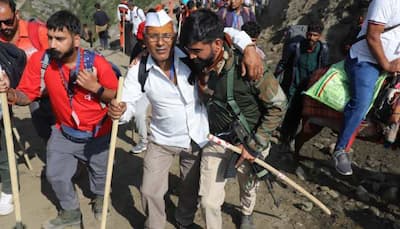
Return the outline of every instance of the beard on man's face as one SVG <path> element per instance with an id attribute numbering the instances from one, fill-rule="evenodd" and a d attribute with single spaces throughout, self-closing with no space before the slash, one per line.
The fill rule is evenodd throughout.
<path id="1" fill-rule="evenodd" d="M 17 29 L 17 25 L 15 28 L 10 28 L 0 29 L 0 33 L 2 37 L 3 36 L 7 41 L 9 41 L 13 38 L 16 33 Z"/>
<path id="2" fill-rule="evenodd" d="M 48 51 L 51 59 L 58 61 L 62 61 L 72 56 L 74 51 L 74 47 L 72 46 L 64 53 L 63 53 L 59 51 L 54 48 L 50 48 Z"/>
<path id="3" fill-rule="evenodd" d="M 204 71 L 205 69 L 209 67 L 213 64 L 215 55 L 212 53 L 208 58 L 204 60 L 202 59 L 196 58 L 192 60 L 193 62 L 192 66 L 192 71 L 197 72 L 195 73 L 200 73 Z"/>
<path id="4" fill-rule="evenodd" d="M 317 41 L 316 41 L 309 39 L 307 41 L 308 48 L 312 48 L 316 45 Z"/>

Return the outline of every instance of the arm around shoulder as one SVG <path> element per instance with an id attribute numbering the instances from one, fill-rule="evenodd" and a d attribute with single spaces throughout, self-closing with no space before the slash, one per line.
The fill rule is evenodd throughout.
<path id="1" fill-rule="evenodd" d="M 264 145 L 268 145 L 271 139 L 272 133 L 280 126 L 286 111 L 287 105 L 287 99 L 284 92 L 280 86 L 278 81 L 271 75 L 267 75 L 258 82 L 257 88 L 259 89 L 259 93 L 258 97 L 263 107 L 261 109 L 265 111 L 262 114 L 261 121 L 256 131 L 256 138 L 259 144 Z"/>

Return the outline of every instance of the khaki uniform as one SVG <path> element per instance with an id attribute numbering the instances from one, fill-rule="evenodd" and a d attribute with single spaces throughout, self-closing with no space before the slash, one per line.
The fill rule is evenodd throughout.
<path id="1" fill-rule="evenodd" d="M 234 92 L 235 100 L 254 134 L 254 140 L 246 145 L 257 152 L 262 152 L 259 157 L 263 159 L 267 156 L 270 148 L 270 140 L 272 132 L 280 125 L 286 109 L 286 97 L 277 80 L 271 75 L 265 74 L 260 81 L 253 84 L 240 76 L 240 72 L 235 72 Z M 221 207 L 224 201 L 225 195 L 224 187 L 226 182 L 225 173 L 228 166 L 231 153 L 215 143 L 209 143 L 203 150 L 200 169 L 200 187 L 199 194 L 201 198 L 200 203 L 206 223 L 207 229 L 222 228 Z M 210 125 L 210 132 L 215 135 L 228 131 L 227 124 L 233 122 L 225 117 L 217 117 L 224 112 L 219 110 L 218 106 L 211 106 L 209 101 L 213 99 L 219 100 L 220 103 L 226 103 L 226 79 L 228 70 L 235 62 L 234 54 L 229 48 L 225 47 L 224 59 L 221 61 L 217 79 L 212 81 L 216 83 L 214 88 L 207 87 L 207 89 L 212 91 L 211 96 L 204 95 L 203 97 L 206 98 Z M 237 170 L 237 174 L 240 187 L 240 199 L 242 210 L 242 214 L 247 215 L 252 214 L 256 201 L 256 191 L 259 183 L 252 174 L 252 168 L 249 162 L 245 161 Z M 235 71 L 241 68 L 236 67 Z M 210 76 L 208 80 L 212 80 Z"/>

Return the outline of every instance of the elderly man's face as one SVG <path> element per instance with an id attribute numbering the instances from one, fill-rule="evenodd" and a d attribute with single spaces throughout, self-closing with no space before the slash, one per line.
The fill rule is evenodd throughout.
<path id="1" fill-rule="evenodd" d="M 4 2 L 0 3 L 0 35 L 4 40 L 11 41 L 14 36 L 15 35 L 18 28 L 17 12 L 13 12 L 9 5 L 10 4 L 2 3 Z"/>
<path id="2" fill-rule="evenodd" d="M 153 59 L 157 62 L 163 62 L 167 60 L 170 56 L 171 51 L 174 46 L 175 40 L 175 34 L 172 22 L 171 22 L 161 27 L 155 27 L 149 26 L 145 28 L 145 32 L 144 37 L 145 43 L 148 50 Z"/>

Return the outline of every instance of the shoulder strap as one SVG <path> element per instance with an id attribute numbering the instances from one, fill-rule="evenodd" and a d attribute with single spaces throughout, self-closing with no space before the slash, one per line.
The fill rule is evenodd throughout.
<path id="1" fill-rule="evenodd" d="M 96 54 L 96 52 L 90 50 L 84 49 L 83 53 L 84 69 L 91 71 L 93 71 L 94 61 Z M 104 102 L 100 101 L 100 104 L 103 109 L 106 108 L 106 104 Z M 104 124 L 102 123 L 106 120 L 103 120 L 99 123 Z"/>
<path id="2" fill-rule="evenodd" d="M 385 33 L 394 29 L 400 26 L 400 24 L 398 24 L 393 26 L 383 29 L 385 30 L 381 33 Z M 367 35 L 365 34 L 361 36 L 356 39 L 353 43 L 354 44 L 364 39 L 366 39 Z"/>
<path id="3" fill-rule="evenodd" d="M 295 56 L 293 60 L 293 63 L 296 64 L 297 64 L 298 61 L 300 57 L 301 53 L 300 46 L 300 42 L 296 42 L 295 47 Z"/>
<path id="4" fill-rule="evenodd" d="M 250 13 L 250 9 L 247 7 L 242 7 L 243 11 L 244 14 L 241 15 L 246 17 L 243 17 L 243 19 L 244 23 L 245 23 L 251 20 Z"/>
<path id="5" fill-rule="evenodd" d="M 139 82 L 141 86 L 141 90 L 144 94 L 145 91 L 144 88 L 146 80 L 147 80 L 149 71 L 147 71 L 146 66 L 148 56 L 146 55 L 144 56 L 142 56 L 139 64 L 138 79 Z"/>
<path id="6" fill-rule="evenodd" d="M 236 64 L 235 62 L 229 70 L 228 69 L 227 78 L 227 101 L 232 110 L 248 133 L 252 133 L 249 125 L 246 119 L 240 110 L 240 109 L 234 98 L 234 80 L 235 74 Z M 235 55 L 235 61 L 237 57 Z"/>
<path id="7" fill-rule="evenodd" d="M 32 44 L 37 50 L 41 50 L 42 48 L 39 37 L 39 29 L 42 25 L 43 24 L 35 19 L 30 19 L 28 22 L 28 36 Z"/>
<path id="8" fill-rule="evenodd" d="M 46 50 L 41 59 L 41 64 L 40 81 L 40 93 L 42 94 L 45 89 L 45 83 L 44 79 L 46 70 L 50 62 L 50 57 L 47 51 Z"/>
<path id="9" fill-rule="evenodd" d="M 93 68 L 94 63 L 94 59 L 96 54 L 94 51 L 89 51 L 91 50 L 84 49 L 83 54 L 84 65 L 84 69 L 92 70 Z"/>
<path id="10" fill-rule="evenodd" d="M 222 19 L 225 25 L 225 21 L 227 13 L 227 9 L 225 6 L 223 9 L 224 11 L 223 12 Z"/>

